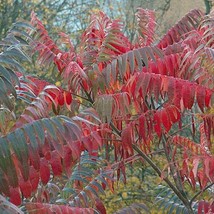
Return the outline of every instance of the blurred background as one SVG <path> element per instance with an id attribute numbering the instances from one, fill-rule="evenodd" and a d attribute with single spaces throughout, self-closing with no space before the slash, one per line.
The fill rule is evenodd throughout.
<path id="1" fill-rule="evenodd" d="M 77 44 L 82 31 L 88 24 L 90 15 L 100 10 L 104 11 L 109 17 L 116 19 L 120 19 L 125 23 L 124 28 L 125 33 L 132 39 L 133 39 L 135 13 L 137 8 L 140 7 L 156 10 L 156 19 L 158 24 L 157 31 L 157 35 L 161 35 L 172 26 L 183 16 L 190 10 L 195 8 L 199 8 L 203 11 L 209 12 L 213 2 L 209 0 L 30 0 L 0 0 L 0 39 L 5 36 L 7 31 L 16 20 L 19 19 L 30 20 L 30 14 L 32 10 L 34 10 L 43 23 L 51 34 L 55 36 L 56 32 L 62 31 L 70 35 L 74 43 Z"/>

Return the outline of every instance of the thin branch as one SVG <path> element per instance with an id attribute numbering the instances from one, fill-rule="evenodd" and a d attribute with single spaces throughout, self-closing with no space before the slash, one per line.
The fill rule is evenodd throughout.
<path id="1" fill-rule="evenodd" d="M 203 192 L 209 188 L 214 185 L 214 182 L 210 184 L 203 189 L 196 193 L 190 201 L 190 205 L 192 205 L 193 201 Z"/>
<path id="2" fill-rule="evenodd" d="M 176 186 L 179 191 L 184 195 L 185 195 L 182 184 L 182 181 L 178 170 L 177 169 L 176 163 L 173 160 L 172 162 L 172 158 L 171 153 L 172 153 L 171 148 L 168 144 L 167 146 L 167 139 L 165 135 L 166 134 L 162 134 L 162 140 L 164 151 L 165 151 L 165 155 L 166 157 L 170 168 L 171 174 L 174 180 Z"/>
<path id="3" fill-rule="evenodd" d="M 88 100 L 92 105 L 94 102 L 94 101 L 91 97 L 89 93 L 85 90 L 83 85 L 82 84 L 81 82 L 80 84 L 84 92 L 88 98 Z"/>
<path id="4" fill-rule="evenodd" d="M 115 131 L 118 136 L 121 136 L 121 131 L 120 131 L 116 128 L 112 122 L 110 122 L 110 124 L 111 128 Z"/>
<path id="5" fill-rule="evenodd" d="M 81 96 L 71 92 L 71 94 L 82 99 L 85 99 L 83 100 L 89 101 L 89 99 L 85 97 Z"/>
<path id="6" fill-rule="evenodd" d="M 187 198 L 185 198 L 182 194 L 167 177 L 163 177 L 164 178 L 163 179 L 173 191 L 183 203 L 187 208 L 190 214 L 194 214 Z M 159 176 L 160 177 L 162 177 L 161 174 L 162 175 L 161 171 L 153 161 L 142 151 L 134 144 L 132 144 L 132 148 L 149 164 L 155 171 Z"/>
<path id="7" fill-rule="evenodd" d="M 179 132 L 192 125 L 194 123 L 190 123 L 184 126 L 178 130 L 167 136 L 169 136 L 169 137 L 173 136 Z"/>

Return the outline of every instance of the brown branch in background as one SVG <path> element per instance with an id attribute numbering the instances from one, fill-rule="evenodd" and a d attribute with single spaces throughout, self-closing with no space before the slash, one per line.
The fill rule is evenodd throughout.
<path id="1" fill-rule="evenodd" d="M 190 201 L 190 205 L 192 205 L 193 201 L 202 193 L 206 190 L 213 186 L 214 184 L 214 183 L 212 183 L 210 184 L 203 189 L 196 193 Z"/>
<path id="2" fill-rule="evenodd" d="M 169 9 L 171 5 L 169 4 L 171 4 L 171 0 L 165 0 L 165 4 L 161 7 L 160 7 L 157 9 L 161 11 L 161 13 L 159 17 L 161 19 L 163 19 L 163 17 L 165 14 Z"/>
<path id="3" fill-rule="evenodd" d="M 188 210 L 189 214 L 194 214 L 193 209 L 192 211 L 191 205 L 187 198 L 183 196 L 183 195 L 174 185 L 167 177 L 163 177 L 163 179 L 173 191 L 178 197 L 186 207 Z M 159 176 L 160 177 L 162 177 L 162 175 L 161 171 L 153 161 L 142 151 L 134 144 L 132 144 L 132 148 L 149 164 Z"/>

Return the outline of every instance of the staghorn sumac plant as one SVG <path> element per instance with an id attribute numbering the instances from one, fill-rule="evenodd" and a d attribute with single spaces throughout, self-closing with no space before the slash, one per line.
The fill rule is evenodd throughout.
<path id="1" fill-rule="evenodd" d="M 31 25 L 18 23 L 18 27 L 27 27 L 26 32 L 15 30 L 11 32 L 5 42 L 12 41 L 4 47 L 0 56 L 1 86 L 1 112 L 2 116 L 0 144 L 0 186 L 2 210 L 9 209 L 11 213 L 26 211 L 30 213 L 106 213 L 106 209 L 100 197 L 108 189 L 113 193 L 118 181 L 127 182 L 127 167 L 138 159 L 144 167 L 150 166 L 163 183 L 157 187 L 156 202 L 160 209 L 169 213 L 214 213 L 213 197 L 214 167 L 213 145 L 214 133 L 214 116 L 213 112 L 214 94 L 214 51 L 213 30 L 214 14 L 204 15 L 200 10 L 192 10 L 185 16 L 158 41 L 156 41 L 154 12 L 139 8 L 136 14 L 136 38 L 133 44 L 123 33 L 123 24 L 118 20 L 111 20 L 103 11 L 92 15 L 90 24 L 82 35 L 80 44 L 75 48 L 67 34 L 59 33 L 60 44 L 67 49 L 62 50 L 49 36 L 44 26 L 33 12 L 31 16 Z M 23 73 L 15 57 L 28 58 L 24 52 L 26 46 L 31 47 L 39 64 L 45 68 L 51 64 L 56 66 L 61 83 L 61 88 L 46 81 Z M 143 203 L 134 203 L 115 213 L 139 213 L 140 209 L 149 214 L 149 208 Z M 4 119 L 14 114 L 15 110 L 14 103 L 21 99 L 23 110 L 10 124 Z M 16 208 L 11 204 L 22 205 L 21 209 Z M 202 198 L 205 190 L 207 199 Z"/>

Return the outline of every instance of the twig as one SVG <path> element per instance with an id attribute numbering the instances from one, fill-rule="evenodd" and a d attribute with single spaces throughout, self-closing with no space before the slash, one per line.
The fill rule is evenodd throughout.
<path id="1" fill-rule="evenodd" d="M 182 194 L 171 182 L 167 177 L 163 177 L 164 178 L 163 179 L 173 191 L 183 203 L 187 208 L 189 212 L 189 214 L 194 214 L 194 212 L 193 212 L 189 202 L 187 198 L 185 198 Z M 161 171 L 153 161 L 142 151 L 134 144 L 132 144 L 132 148 L 149 164 L 155 171 L 159 176 L 160 177 L 162 177 L 161 174 L 162 175 Z"/>
<path id="2" fill-rule="evenodd" d="M 89 99 L 85 97 L 81 96 L 71 92 L 71 94 L 82 99 L 85 99 L 83 100 L 89 101 Z"/>
<path id="3" fill-rule="evenodd" d="M 190 205 L 192 205 L 193 201 L 203 192 L 209 188 L 214 185 L 214 182 L 210 184 L 203 189 L 196 193 L 190 201 Z"/>

